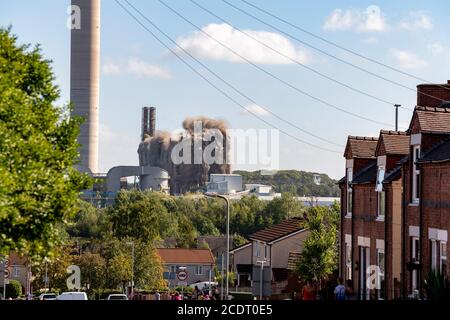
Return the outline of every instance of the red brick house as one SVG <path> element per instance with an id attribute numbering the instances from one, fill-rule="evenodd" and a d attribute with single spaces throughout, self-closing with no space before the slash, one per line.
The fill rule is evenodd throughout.
<path id="1" fill-rule="evenodd" d="M 430 271 L 438 271 L 450 276 L 447 264 L 449 252 L 447 244 L 450 224 L 450 82 L 442 85 L 428 84 L 418 86 L 417 106 L 413 113 L 409 128 L 405 133 L 399 132 L 381 131 L 378 139 L 362 137 L 349 137 L 344 155 L 346 159 L 346 176 L 340 180 L 342 212 L 341 230 L 340 275 L 348 280 L 360 299 L 379 298 L 395 299 L 424 293 L 422 284 Z M 369 290 L 366 286 L 368 265 L 379 267 L 381 284 L 381 290 Z M 371 142 L 377 141 L 374 150 Z"/>
<path id="2" fill-rule="evenodd" d="M 358 183 L 363 181 L 365 176 L 371 172 L 375 167 L 376 163 L 375 152 L 378 142 L 378 138 L 366 137 L 349 136 L 347 142 L 344 155 L 346 162 L 346 173 L 344 178 L 339 181 L 339 185 L 341 190 L 341 230 L 340 234 L 341 238 L 340 253 L 340 275 L 344 279 L 348 286 L 358 291 L 358 275 L 355 265 L 358 253 L 358 239 L 355 233 L 358 226 L 353 218 L 355 215 L 360 216 L 364 210 L 364 206 L 370 203 L 367 201 L 361 201 L 364 197 L 365 190 L 374 190 L 374 185 L 370 189 Z M 354 185 L 355 179 L 358 185 Z M 359 200 L 354 200 L 356 196 Z"/>
<path id="3" fill-rule="evenodd" d="M 405 226 L 403 230 L 403 238 L 404 246 L 403 253 L 405 261 L 404 270 L 404 295 L 423 293 L 423 282 L 429 271 L 446 271 L 448 231 L 450 227 L 450 209 L 447 204 L 450 200 L 450 194 L 446 185 L 448 180 L 448 164 L 446 160 L 449 156 L 449 150 L 445 148 L 450 137 L 450 107 L 428 107 L 416 106 L 408 131 L 411 136 L 410 149 L 408 160 L 404 161 L 402 169 L 405 182 L 404 214 Z M 445 98 L 450 99 L 450 90 Z"/>

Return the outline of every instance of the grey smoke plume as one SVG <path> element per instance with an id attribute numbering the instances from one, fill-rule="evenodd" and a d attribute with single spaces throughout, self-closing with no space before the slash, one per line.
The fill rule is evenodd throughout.
<path id="1" fill-rule="evenodd" d="M 146 136 L 143 142 L 140 143 L 138 151 L 139 157 L 139 162 L 141 166 L 156 166 L 168 171 L 171 178 L 169 183 L 172 194 L 181 194 L 198 188 L 204 186 L 211 173 L 230 173 L 230 165 L 226 163 L 225 158 L 228 151 L 227 142 L 228 144 L 227 125 L 225 121 L 212 119 L 204 117 L 186 118 L 182 123 L 185 132 L 178 137 L 173 137 L 167 132 L 161 131 L 157 131 L 153 137 Z M 171 155 L 173 148 L 184 139 L 193 138 L 194 133 L 194 122 L 200 121 L 203 129 L 202 135 L 196 139 L 202 139 L 202 144 L 203 149 L 212 142 L 207 139 L 213 130 L 219 130 L 224 138 L 224 145 L 220 144 L 221 151 L 224 157 L 223 164 L 216 164 L 209 165 L 204 162 L 201 164 L 193 164 L 194 144 L 193 139 L 191 145 L 191 164 L 175 164 L 172 162 Z"/>

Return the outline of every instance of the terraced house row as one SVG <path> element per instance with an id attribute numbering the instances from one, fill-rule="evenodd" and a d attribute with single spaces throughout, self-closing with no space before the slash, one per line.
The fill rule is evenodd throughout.
<path id="1" fill-rule="evenodd" d="M 378 137 L 349 136 L 347 142 L 344 154 L 346 160 L 345 175 L 339 182 L 341 193 L 340 275 L 358 295 L 359 299 L 392 299 L 423 296 L 424 290 L 424 281 L 431 272 L 448 275 L 448 235 L 450 228 L 450 80 L 446 84 L 422 84 L 417 87 L 417 105 L 414 110 L 408 129 L 404 132 L 381 130 Z"/>

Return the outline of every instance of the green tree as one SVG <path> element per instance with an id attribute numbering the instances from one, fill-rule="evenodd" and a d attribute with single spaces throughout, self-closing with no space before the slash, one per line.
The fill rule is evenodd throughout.
<path id="1" fill-rule="evenodd" d="M 81 285 L 84 286 L 88 283 L 90 290 L 100 289 L 105 287 L 106 283 L 106 261 L 101 255 L 97 253 L 86 252 L 74 258 L 74 264 L 80 267 L 81 277 Z"/>
<path id="2" fill-rule="evenodd" d="M 11 298 L 13 299 L 17 298 L 22 295 L 22 286 L 20 282 L 16 280 L 10 280 L 8 284 L 6 286 L 6 297 L 7 299 Z"/>
<path id="3" fill-rule="evenodd" d="M 301 215 L 304 211 L 303 205 L 296 199 L 294 194 L 290 193 L 282 193 L 280 198 L 275 198 L 269 202 L 266 208 L 266 216 L 271 217 L 272 223 L 277 224 L 287 219 Z"/>
<path id="4" fill-rule="evenodd" d="M 60 237 L 58 225 L 75 213 L 79 192 L 88 187 L 89 180 L 74 168 L 78 157 L 78 145 L 76 140 L 79 132 L 80 119 L 69 117 L 69 106 L 57 107 L 55 103 L 59 97 L 59 89 L 54 83 L 54 78 L 49 61 L 44 59 L 38 46 L 30 50 L 28 45 L 19 45 L 9 29 L 0 29 L 0 190 L 0 253 L 7 253 L 11 250 L 26 254 L 31 258 L 40 258 L 60 244 Z"/>
<path id="5" fill-rule="evenodd" d="M 47 273 L 48 280 L 47 284 L 50 291 L 62 291 L 67 290 L 67 286 L 66 281 L 68 276 L 67 269 L 73 262 L 76 251 L 74 247 L 67 245 L 55 249 L 51 258 L 47 261 L 37 264 L 32 267 L 32 271 L 35 277 L 33 284 L 35 289 L 45 287 L 45 277 Z"/>
<path id="6" fill-rule="evenodd" d="M 302 226 L 309 229 L 309 234 L 304 243 L 304 247 L 296 270 L 298 274 L 303 281 L 310 281 L 321 286 L 322 281 L 327 279 L 337 267 L 337 229 L 339 218 L 339 214 L 333 208 L 318 206 L 308 208 L 306 214 L 305 221 Z"/>
<path id="7" fill-rule="evenodd" d="M 163 204 L 158 194 L 154 192 L 144 192 L 133 190 L 131 191 L 122 191 L 118 193 L 116 200 L 116 204 L 111 208 L 110 215 L 114 235 L 120 239 L 128 237 L 136 239 L 146 243 L 165 236 L 165 232 L 170 228 L 170 219 L 166 208 Z"/>

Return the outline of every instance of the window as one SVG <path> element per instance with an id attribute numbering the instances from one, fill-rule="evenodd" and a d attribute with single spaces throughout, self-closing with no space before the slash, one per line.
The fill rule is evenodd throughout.
<path id="1" fill-rule="evenodd" d="M 255 255 L 256 257 L 260 257 L 260 247 L 259 242 L 255 241 L 254 244 L 254 249 Z"/>
<path id="2" fill-rule="evenodd" d="M 196 265 L 195 268 L 195 275 L 203 275 L 203 266 L 199 265 Z"/>
<path id="3" fill-rule="evenodd" d="M 385 253 L 383 249 L 378 249 L 377 252 L 377 265 L 379 269 L 379 279 L 378 279 L 380 286 L 380 288 L 377 293 L 378 299 L 384 299 L 385 297 L 385 277 L 384 279 L 385 273 Z"/>
<path id="4" fill-rule="evenodd" d="M 353 199 L 352 192 L 351 184 L 353 177 L 353 169 L 351 168 L 347 168 L 347 216 L 351 216 L 352 214 L 352 204 L 353 202 L 352 197 Z"/>
<path id="5" fill-rule="evenodd" d="M 170 272 L 172 273 L 176 273 L 177 271 L 177 269 L 175 265 L 171 265 L 170 268 Z"/>
<path id="6" fill-rule="evenodd" d="M 383 217 L 384 219 L 385 213 L 386 202 L 385 195 L 385 191 L 379 191 L 381 192 L 377 192 L 377 211 L 378 217 Z"/>
<path id="7" fill-rule="evenodd" d="M 430 240 L 430 257 L 431 261 L 430 262 L 431 270 L 433 271 L 437 271 L 436 267 L 437 267 L 438 252 L 438 248 L 437 244 L 438 244 L 436 240 Z"/>
<path id="8" fill-rule="evenodd" d="M 264 246 L 264 258 L 268 258 L 269 256 L 269 246 L 265 245 Z"/>
<path id="9" fill-rule="evenodd" d="M 442 274 L 446 275 L 447 273 L 447 249 L 446 242 L 442 241 L 440 243 L 440 270 Z"/>
<path id="10" fill-rule="evenodd" d="M 379 166 L 378 169 L 377 173 L 376 190 L 377 192 L 381 192 L 383 188 L 383 184 L 382 184 L 384 180 L 385 170 L 384 166 Z"/>
<path id="11" fill-rule="evenodd" d="M 418 202 L 420 197 L 420 172 L 419 168 L 416 163 L 416 162 L 420 157 L 420 147 L 420 145 L 413 146 L 413 154 L 412 175 L 412 201 L 414 202 Z"/>
<path id="12" fill-rule="evenodd" d="M 412 237 L 411 240 L 411 259 L 413 263 L 417 263 L 419 261 L 420 251 L 419 238 L 417 237 Z M 419 280 L 418 278 L 419 274 L 417 269 L 413 269 L 411 274 L 412 280 L 411 278 L 412 288 L 412 293 L 414 293 L 414 291 L 418 289 Z"/>
<path id="13" fill-rule="evenodd" d="M 20 275 L 20 268 L 18 267 L 14 267 L 13 270 L 13 276 L 15 277 L 19 277 Z"/>
<path id="14" fill-rule="evenodd" d="M 351 280 L 352 278 L 352 248 L 351 243 L 347 243 L 349 242 L 345 243 L 345 252 L 346 270 L 346 275 L 345 275 L 347 280 Z"/>
<path id="15" fill-rule="evenodd" d="M 430 260 L 431 270 L 434 271 L 438 271 L 444 274 L 446 274 L 447 270 L 447 249 L 446 242 L 444 241 L 439 241 L 431 238 L 430 243 Z"/>

